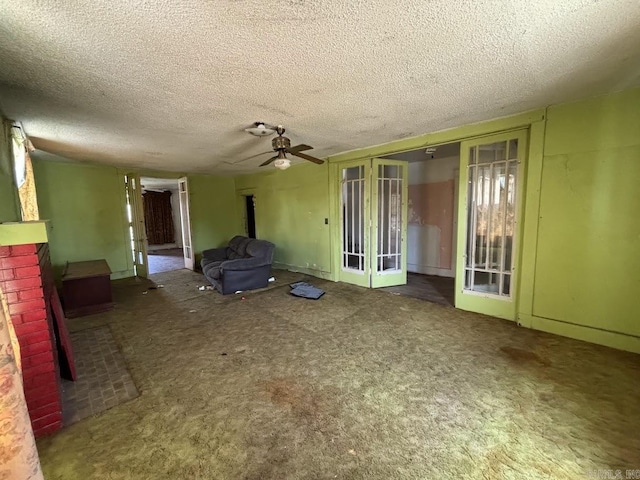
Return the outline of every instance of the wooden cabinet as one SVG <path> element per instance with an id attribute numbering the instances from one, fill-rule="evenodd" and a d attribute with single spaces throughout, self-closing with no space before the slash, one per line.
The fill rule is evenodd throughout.
<path id="1" fill-rule="evenodd" d="M 113 307 L 110 278 L 111 270 L 105 260 L 88 261 L 68 263 L 62 278 L 62 288 L 65 314 L 68 319 L 109 310 Z"/>

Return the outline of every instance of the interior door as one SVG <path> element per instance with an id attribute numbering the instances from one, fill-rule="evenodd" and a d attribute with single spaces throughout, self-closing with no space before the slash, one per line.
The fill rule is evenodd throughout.
<path id="1" fill-rule="evenodd" d="M 189 197 L 187 177 L 183 177 L 178 180 L 181 221 L 181 225 L 183 241 L 183 251 L 185 268 L 192 270 L 194 270 L 195 262 L 192 244 L 189 208 Z"/>
<path id="2" fill-rule="evenodd" d="M 140 179 L 138 174 L 126 174 L 125 179 L 127 206 L 127 218 L 128 218 L 135 274 L 140 277 L 146 278 L 148 275 L 147 252 L 147 244 L 146 231 L 144 221 L 143 203 L 142 192 L 140 186 Z"/>
<path id="3" fill-rule="evenodd" d="M 370 287 L 370 251 L 369 247 L 370 227 L 370 195 L 371 161 L 359 161 L 341 164 L 339 168 L 340 194 L 341 257 L 340 280 L 346 282 L 366 287 Z"/>
<path id="4" fill-rule="evenodd" d="M 511 320 L 516 320 L 517 304 L 518 242 L 521 236 L 521 220 L 527 130 L 520 130 L 461 142 L 460 185 L 458 207 L 458 226 L 455 307 Z"/>
<path id="5" fill-rule="evenodd" d="M 407 230 L 408 178 L 407 162 L 393 160 L 373 159 L 372 164 L 373 181 L 372 186 L 373 191 L 372 206 L 372 261 L 371 286 L 374 288 L 406 284 L 407 278 L 407 250 L 406 246 Z"/>
<path id="6" fill-rule="evenodd" d="M 380 159 L 364 160 L 339 164 L 340 226 L 341 252 L 340 265 L 340 281 L 373 288 L 406 284 L 406 268 L 407 196 L 408 195 L 406 162 Z"/>

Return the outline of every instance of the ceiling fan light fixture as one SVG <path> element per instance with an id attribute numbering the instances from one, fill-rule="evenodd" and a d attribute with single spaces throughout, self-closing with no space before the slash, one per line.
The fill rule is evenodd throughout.
<path id="1" fill-rule="evenodd" d="M 245 131 L 255 136 L 261 137 L 271 135 L 277 130 L 268 127 L 262 122 L 255 122 L 253 127 L 247 128 L 246 127 Z"/>
<path id="2" fill-rule="evenodd" d="M 288 169 L 291 165 L 290 160 L 285 158 L 286 159 L 279 159 L 274 162 L 274 165 L 277 169 L 284 170 Z"/>
<path id="3" fill-rule="evenodd" d="M 279 151 L 278 158 L 275 160 L 274 165 L 277 169 L 284 170 L 288 169 L 291 165 L 290 160 L 288 159 L 283 151 Z"/>
<path id="4" fill-rule="evenodd" d="M 303 144 L 292 146 L 289 138 L 284 136 L 285 129 L 281 124 L 276 127 L 268 127 L 274 129 L 278 136 L 272 139 L 272 148 L 277 154 L 260 164 L 260 167 L 264 167 L 273 163 L 276 168 L 282 170 L 288 169 L 291 165 L 291 161 L 286 157 L 286 153 L 317 164 L 323 164 L 325 161 L 302 152 L 314 148 L 305 144 Z"/>

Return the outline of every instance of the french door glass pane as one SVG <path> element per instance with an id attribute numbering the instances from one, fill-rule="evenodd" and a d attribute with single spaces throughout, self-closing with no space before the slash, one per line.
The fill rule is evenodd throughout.
<path id="1" fill-rule="evenodd" d="M 517 162 L 509 162 L 508 173 L 506 180 L 506 190 L 505 194 L 506 198 L 506 210 L 505 233 L 505 270 L 510 271 L 512 267 L 512 258 L 513 240 L 515 232 L 516 212 L 516 193 L 517 169 L 518 167 Z"/>
<path id="2" fill-rule="evenodd" d="M 364 193 L 365 171 L 364 166 L 356 166 L 342 169 L 342 193 L 341 198 L 342 206 L 342 246 L 343 250 L 342 261 L 342 268 L 364 272 L 365 266 L 365 259 L 364 230 L 365 226 L 364 211 Z"/>
<path id="3" fill-rule="evenodd" d="M 518 143 L 517 139 L 513 139 L 509 141 L 509 152 L 508 159 L 513 160 L 517 159 L 517 143 Z"/>
<path id="4" fill-rule="evenodd" d="M 402 270 L 402 259 L 401 246 L 402 242 L 401 231 L 403 222 L 402 213 L 402 193 L 403 171 L 404 166 L 392 165 L 378 165 L 378 203 L 377 207 L 378 215 L 377 255 L 376 268 L 377 272 L 396 272 Z"/>
<path id="5" fill-rule="evenodd" d="M 517 148 L 517 138 L 512 140 L 471 147 L 469 152 L 467 208 L 467 238 L 465 271 L 465 289 L 480 292 L 510 297 L 511 293 L 510 283 L 512 264 L 512 253 L 516 219 L 517 167 L 518 169 Z"/>
<path id="6" fill-rule="evenodd" d="M 498 283 L 500 274 L 484 271 L 479 271 L 475 270 L 473 274 L 474 290 L 480 292 L 498 294 L 499 290 L 499 286 Z"/>
<path id="7" fill-rule="evenodd" d="M 502 291 L 503 295 L 509 296 L 510 294 L 510 283 L 511 275 L 507 274 L 503 274 L 503 284 Z"/>
<path id="8" fill-rule="evenodd" d="M 478 164 L 486 164 L 498 161 L 506 160 L 507 156 L 507 143 L 508 142 L 504 141 L 491 144 L 478 146 Z"/>

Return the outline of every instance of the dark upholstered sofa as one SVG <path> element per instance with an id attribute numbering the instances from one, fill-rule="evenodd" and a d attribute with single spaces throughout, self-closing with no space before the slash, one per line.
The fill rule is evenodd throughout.
<path id="1" fill-rule="evenodd" d="M 240 236 L 236 236 L 231 239 L 226 247 L 204 250 L 201 262 L 201 267 L 206 278 L 218 291 L 224 295 L 235 292 L 266 287 L 268 283 L 275 246 L 271 242 Z"/>

